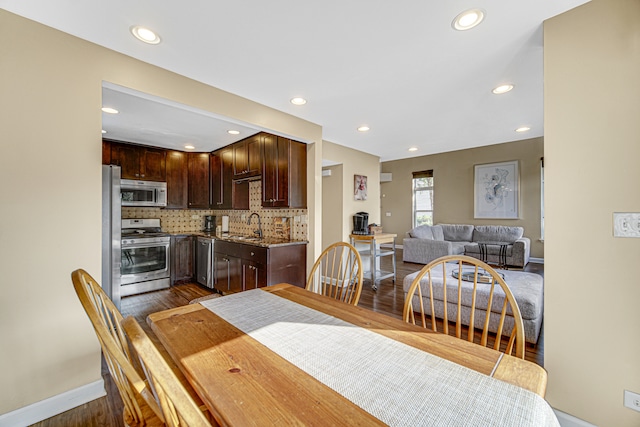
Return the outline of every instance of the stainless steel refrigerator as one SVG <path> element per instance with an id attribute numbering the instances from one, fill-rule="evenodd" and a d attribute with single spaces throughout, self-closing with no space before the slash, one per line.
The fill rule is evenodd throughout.
<path id="1" fill-rule="evenodd" d="M 121 170 L 120 166 L 102 165 L 102 176 L 102 288 L 119 310 L 120 309 L 121 261 L 121 190 L 120 184 L 121 176 Z"/>

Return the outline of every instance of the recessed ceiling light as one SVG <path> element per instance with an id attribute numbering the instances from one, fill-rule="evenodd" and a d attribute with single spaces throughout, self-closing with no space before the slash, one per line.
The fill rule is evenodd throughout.
<path id="1" fill-rule="evenodd" d="M 240 132 L 236 130 L 228 130 L 227 133 L 232 135 L 236 135 L 240 134 Z"/>
<path id="2" fill-rule="evenodd" d="M 185 145 L 184 148 L 188 150 L 192 150 L 196 148 L 192 145 Z"/>
<path id="3" fill-rule="evenodd" d="M 517 128 L 515 131 L 520 133 L 529 131 L 531 128 L 526 126 L 522 126 L 522 127 Z"/>
<path id="4" fill-rule="evenodd" d="M 456 16 L 452 23 L 452 27 L 456 30 L 462 31 L 470 29 L 480 24 L 483 20 L 485 16 L 485 12 L 480 9 L 470 9 L 463 12 Z"/>
<path id="5" fill-rule="evenodd" d="M 303 98 L 299 97 L 295 97 L 291 99 L 290 102 L 295 105 L 303 105 L 307 103 L 307 100 Z"/>
<path id="6" fill-rule="evenodd" d="M 359 127 L 356 129 L 360 132 L 366 132 L 370 130 L 370 128 L 368 126 L 364 125 Z"/>
<path id="7" fill-rule="evenodd" d="M 413 152 L 418 151 L 418 148 L 416 147 L 412 147 L 408 149 L 408 151 Z"/>
<path id="8" fill-rule="evenodd" d="M 104 107 L 103 106 L 102 111 L 109 114 L 118 114 L 119 112 L 119 111 L 113 108 L 109 107 Z"/>
<path id="9" fill-rule="evenodd" d="M 131 26 L 130 29 L 131 33 L 138 39 L 146 43 L 155 45 L 160 43 L 161 41 L 160 37 L 153 31 L 145 27 L 141 26 Z"/>
<path id="10" fill-rule="evenodd" d="M 514 88 L 514 85 L 512 84 L 504 84 L 497 87 L 492 90 L 492 93 L 497 94 L 502 94 L 506 93 L 510 91 Z"/>

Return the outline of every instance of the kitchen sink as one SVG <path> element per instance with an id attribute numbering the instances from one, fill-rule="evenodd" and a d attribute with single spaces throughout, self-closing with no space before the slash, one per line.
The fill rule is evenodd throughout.
<path id="1" fill-rule="evenodd" d="M 263 240 L 259 237 L 247 236 L 243 236 L 237 235 L 239 236 L 229 236 L 229 238 L 233 240 L 246 241 L 251 241 L 251 242 Z"/>

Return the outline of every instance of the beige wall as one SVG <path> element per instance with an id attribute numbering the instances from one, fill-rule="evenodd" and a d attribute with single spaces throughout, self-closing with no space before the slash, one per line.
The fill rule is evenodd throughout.
<path id="1" fill-rule="evenodd" d="M 323 250 L 333 243 L 343 240 L 342 226 L 344 221 L 343 208 L 343 164 L 327 167 L 322 168 L 331 172 L 331 175 L 323 177 L 322 182 L 322 195 L 323 199 L 322 210 L 322 246 Z"/>
<path id="2" fill-rule="evenodd" d="M 380 184 L 379 180 L 380 166 L 380 158 L 376 156 L 329 142 L 323 141 L 323 159 L 341 163 L 343 168 L 341 193 L 342 207 L 342 225 L 329 224 L 323 220 L 323 226 L 335 228 L 341 226 L 342 232 L 342 241 L 348 242 L 353 223 L 352 218 L 353 214 L 363 211 L 369 213 L 369 224 L 380 223 Z M 368 195 L 367 200 L 354 200 L 354 175 L 365 175 L 368 179 Z M 322 203 L 331 203 L 331 200 L 337 200 L 335 195 Z"/>
<path id="3" fill-rule="evenodd" d="M 321 240 L 314 235 L 320 230 L 321 182 L 322 130 L 318 126 L 100 47 L 0 10 L 0 139 L 3 153 L 0 157 L 0 270 L 0 335 L 2 342 L 0 349 L 0 415 L 55 395 L 100 380 L 100 354 L 97 340 L 72 288 L 69 273 L 80 266 L 98 279 L 101 275 L 101 85 L 106 81 L 176 101 L 312 143 L 308 147 L 309 169 L 309 259 L 314 259 Z"/>
<path id="4" fill-rule="evenodd" d="M 381 197 L 382 222 L 384 229 L 398 234 L 400 243 L 406 232 L 412 228 L 412 172 L 434 169 L 434 223 L 457 223 L 520 226 L 524 227 L 525 235 L 532 240 L 531 257 L 544 258 L 544 248 L 540 238 L 541 203 L 540 188 L 540 159 L 543 155 L 543 138 L 536 138 L 527 140 L 507 143 L 386 162 L 381 165 L 382 172 L 392 172 L 392 181 L 381 184 Z M 474 164 L 519 160 L 520 184 L 520 219 L 512 220 L 474 219 Z M 388 211 L 392 216 L 385 216 Z"/>
<path id="5" fill-rule="evenodd" d="M 640 393 L 640 286 L 637 273 L 637 264 L 640 257 L 640 239 L 613 238 L 613 212 L 640 212 L 640 194 L 637 185 L 640 180 L 640 80 L 640 0 L 593 0 L 587 4 L 548 21 L 544 24 L 545 102 L 545 179 L 546 241 L 545 278 L 545 366 L 549 374 L 547 398 L 554 407 L 599 426 L 640 426 L 640 413 L 623 407 L 623 389 Z"/>

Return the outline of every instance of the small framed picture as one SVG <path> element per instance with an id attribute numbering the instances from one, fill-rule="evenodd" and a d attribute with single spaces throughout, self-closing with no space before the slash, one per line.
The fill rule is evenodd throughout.
<path id="1" fill-rule="evenodd" d="M 367 176 L 361 175 L 354 175 L 354 200 L 367 200 Z"/>
<path id="2" fill-rule="evenodd" d="M 498 163 L 475 165 L 474 169 L 474 218 L 511 219 L 519 219 L 519 178 L 518 161 L 510 161 Z"/>

